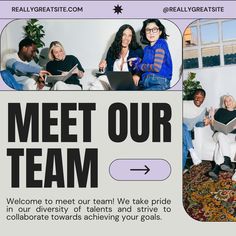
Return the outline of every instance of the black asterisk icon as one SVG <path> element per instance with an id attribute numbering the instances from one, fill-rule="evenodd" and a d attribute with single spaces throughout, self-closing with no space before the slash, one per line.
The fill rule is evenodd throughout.
<path id="1" fill-rule="evenodd" d="M 114 6 L 114 10 L 113 8 L 114 12 L 114 13 L 119 14 L 121 14 L 123 10 L 121 5 L 116 4 L 118 5 Z"/>

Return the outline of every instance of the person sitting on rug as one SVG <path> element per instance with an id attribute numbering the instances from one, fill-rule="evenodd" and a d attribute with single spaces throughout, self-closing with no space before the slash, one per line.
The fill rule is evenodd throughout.
<path id="1" fill-rule="evenodd" d="M 76 56 L 70 55 L 66 55 L 65 52 L 64 48 L 60 42 L 58 41 L 52 41 L 49 47 L 49 50 L 48 57 L 50 61 L 46 64 L 46 70 L 50 72 L 51 74 L 56 75 L 66 75 L 66 73 L 72 69 L 78 63 L 77 67 L 73 73 L 73 75 L 66 80 L 65 81 L 66 84 L 79 85 L 82 89 L 82 85 L 80 83 L 79 79 L 81 79 L 82 78 L 84 74 L 84 70 Z"/>
<path id="2" fill-rule="evenodd" d="M 207 110 L 205 106 L 202 105 L 205 99 L 206 94 L 204 89 L 196 89 L 193 96 L 193 100 L 183 102 L 183 168 L 185 168 L 187 157 L 188 152 L 190 152 L 190 155 L 192 159 L 194 165 L 197 165 L 201 163 L 201 158 L 197 155 L 196 151 L 195 151 L 192 143 L 191 132 L 194 127 L 195 126 L 199 127 L 207 125 L 211 124 L 210 123 L 210 119 L 206 118 L 206 114 Z"/>
<path id="3" fill-rule="evenodd" d="M 127 61 L 137 58 L 143 58 L 143 51 L 142 47 L 138 43 L 136 37 L 135 32 L 132 26 L 127 24 L 123 24 L 119 29 L 116 34 L 115 38 L 110 47 L 107 53 L 106 58 L 99 63 L 99 71 L 104 72 L 104 75 L 100 75 L 96 81 L 92 85 L 89 90 L 111 90 L 110 85 L 107 77 L 105 74 L 106 71 L 129 71 L 132 73 L 132 77 L 135 85 L 138 86 L 140 78 L 141 73 L 134 70 Z"/>
<path id="4" fill-rule="evenodd" d="M 223 132 L 216 131 L 213 136 L 213 140 L 217 143 L 215 152 L 214 153 L 214 157 L 215 165 L 213 169 L 209 172 L 209 176 L 213 179 L 217 181 L 220 170 L 231 172 L 233 171 L 233 169 L 230 156 L 230 144 L 235 142 L 236 140 L 236 125 L 234 130 L 227 134 L 221 133 Z M 217 110 L 214 116 L 214 120 L 212 121 L 213 125 L 215 120 L 220 122 L 226 124 L 230 121 L 236 117 L 236 102 L 232 95 L 225 95 L 223 98 L 223 102 L 222 107 Z M 236 181 L 236 175 L 235 173 L 232 179 Z"/>

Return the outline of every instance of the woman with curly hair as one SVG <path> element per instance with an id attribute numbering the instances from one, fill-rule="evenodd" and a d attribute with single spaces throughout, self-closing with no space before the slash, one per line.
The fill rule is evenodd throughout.
<path id="1" fill-rule="evenodd" d="M 129 71 L 132 73 L 134 82 L 137 87 L 140 77 L 140 73 L 138 73 L 129 65 L 128 61 L 133 58 L 143 58 L 143 52 L 142 47 L 138 44 L 135 33 L 133 27 L 127 24 L 125 24 L 120 27 L 115 36 L 115 38 L 108 51 L 105 60 L 102 60 L 99 64 L 99 71 L 105 72 L 108 71 Z M 99 76 L 99 80 L 93 83 L 91 90 L 96 90 L 103 89 L 108 86 L 109 88 L 109 82 L 106 75 L 102 75 L 104 76 Z M 104 82 L 106 84 L 104 87 Z M 99 82 L 103 82 L 102 84 Z"/>

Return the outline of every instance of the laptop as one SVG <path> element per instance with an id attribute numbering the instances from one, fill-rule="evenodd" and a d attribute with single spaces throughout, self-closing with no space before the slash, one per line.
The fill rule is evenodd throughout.
<path id="1" fill-rule="evenodd" d="M 109 81 L 110 85 L 113 91 L 114 90 L 138 90 L 138 89 L 137 85 L 136 87 L 133 81 L 132 75 L 130 72 L 126 72 L 122 71 L 123 72 L 113 71 L 107 71 L 106 74 Z"/>

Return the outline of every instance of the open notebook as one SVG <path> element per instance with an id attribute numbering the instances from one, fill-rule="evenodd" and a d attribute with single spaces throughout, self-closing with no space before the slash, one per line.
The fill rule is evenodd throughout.
<path id="1" fill-rule="evenodd" d="M 215 120 L 213 124 L 214 130 L 221 132 L 225 134 L 227 134 L 234 130 L 236 127 L 236 117 L 230 121 L 226 124 L 224 124 L 220 122 Z"/>
<path id="2" fill-rule="evenodd" d="M 77 68 L 78 64 L 77 64 L 65 75 L 47 75 L 45 79 L 46 84 L 47 83 L 51 83 L 53 84 L 57 82 L 58 81 L 65 81 L 72 75 L 74 70 Z"/>

